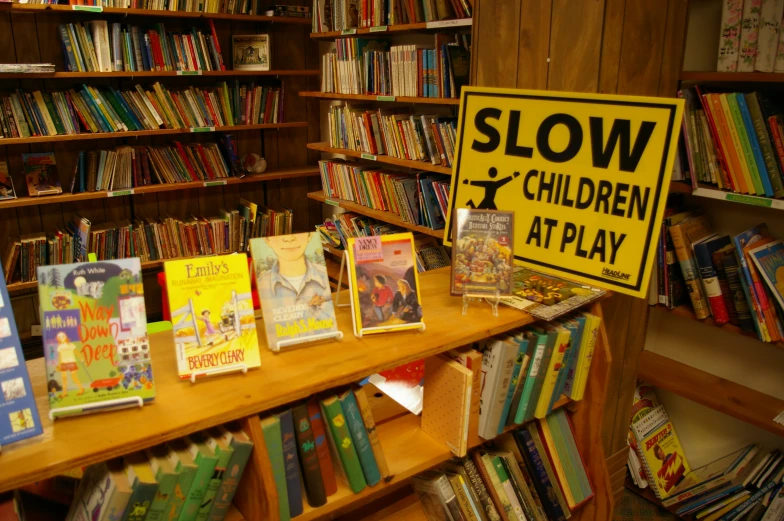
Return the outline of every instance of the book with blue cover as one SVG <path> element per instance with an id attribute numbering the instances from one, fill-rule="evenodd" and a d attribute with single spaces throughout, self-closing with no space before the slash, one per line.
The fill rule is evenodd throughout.
<path id="1" fill-rule="evenodd" d="M 0 446 L 23 440 L 42 433 L 42 428 L 30 380 L 23 355 L 20 341 L 5 281 L 0 276 Z"/>

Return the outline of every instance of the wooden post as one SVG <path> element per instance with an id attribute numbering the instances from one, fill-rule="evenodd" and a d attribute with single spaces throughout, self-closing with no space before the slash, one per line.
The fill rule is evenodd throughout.
<path id="1" fill-rule="evenodd" d="M 280 521 L 277 490 L 275 484 L 271 465 L 264 440 L 260 419 L 258 416 L 252 416 L 244 419 L 240 422 L 241 428 L 250 438 L 254 445 L 253 451 L 239 484 L 234 500 L 234 504 L 244 517 L 246 521 Z"/>

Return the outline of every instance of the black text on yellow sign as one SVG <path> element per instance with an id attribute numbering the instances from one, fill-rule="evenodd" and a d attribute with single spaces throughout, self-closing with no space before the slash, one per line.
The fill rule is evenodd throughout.
<path id="1" fill-rule="evenodd" d="M 682 100 L 672 99 L 467 87 L 462 92 L 459 142 L 456 152 L 445 243 L 450 245 L 452 209 L 466 207 L 515 211 L 514 251 L 517 262 L 539 270 L 642 298 L 646 293 L 670 181 L 683 110 Z"/>

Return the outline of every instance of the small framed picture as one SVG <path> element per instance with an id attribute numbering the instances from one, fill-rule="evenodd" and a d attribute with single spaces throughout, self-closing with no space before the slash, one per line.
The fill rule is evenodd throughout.
<path id="1" fill-rule="evenodd" d="M 266 34 L 260 34 L 256 35 L 232 35 L 232 44 L 233 70 L 246 70 L 269 71 L 271 67 L 270 60 L 270 35 Z"/>

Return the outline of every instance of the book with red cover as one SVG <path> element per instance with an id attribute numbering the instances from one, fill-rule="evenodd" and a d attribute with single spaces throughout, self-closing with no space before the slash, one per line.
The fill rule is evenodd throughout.
<path id="1" fill-rule="evenodd" d="M 692 244 L 697 265 L 714 322 L 719 325 L 729 322 L 729 313 L 723 296 L 721 287 L 719 283 L 719 278 L 712 260 L 712 256 L 715 251 L 731 244 L 729 236 L 718 236 L 714 234 L 704 238 Z"/>
<path id="2" fill-rule="evenodd" d="M 319 465 L 324 491 L 327 497 L 331 496 L 337 492 L 337 483 L 328 445 L 326 439 L 325 425 L 321 413 L 321 409 L 317 400 L 314 396 L 306 402 L 313 436 L 315 442 Z"/>

